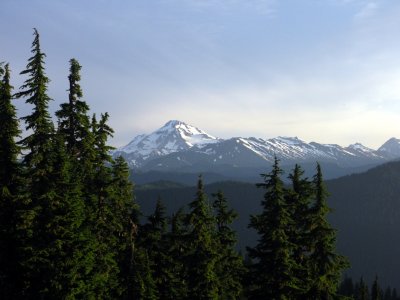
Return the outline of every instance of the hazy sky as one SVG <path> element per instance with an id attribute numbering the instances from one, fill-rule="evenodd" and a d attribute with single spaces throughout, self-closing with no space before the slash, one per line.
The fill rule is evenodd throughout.
<path id="1" fill-rule="evenodd" d="M 24 69 L 30 54 L 33 26 L 40 30 L 42 49 L 46 54 L 46 71 L 51 80 L 48 93 L 54 100 L 51 104 L 52 112 L 67 99 L 69 58 L 75 57 L 82 65 L 82 86 L 85 98 L 94 113 L 109 112 L 116 137 L 110 142 L 116 146 L 124 145 L 138 134 L 151 132 L 171 119 L 178 119 L 196 126 L 217 137 L 252 136 L 267 138 L 282 136 L 296 136 L 308 142 L 337 143 L 344 146 L 357 141 L 375 149 L 392 136 L 400 138 L 400 0 L 137 0 L 0 0 L 0 60 L 11 64 L 13 84 L 17 89 L 26 78 L 17 74 Z M 17 105 L 21 116 L 30 113 L 30 108 L 19 99 Z"/>

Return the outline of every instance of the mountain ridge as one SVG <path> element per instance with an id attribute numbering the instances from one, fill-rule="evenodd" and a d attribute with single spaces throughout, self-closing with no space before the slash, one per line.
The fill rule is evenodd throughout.
<path id="1" fill-rule="evenodd" d="M 400 139 L 391 138 L 376 150 L 367 147 L 358 142 L 345 147 L 335 144 L 323 144 L 315 142 L 308 143 L 297 137 L 288 137 L 280 136 L 268 139 L 253 137 L 234 137 L 226 139 L 217 138 L 196 127 L 177 120 L 170 120 L 163 126 L 149 134 L 138 135 L 128 144 L 117 149 L 112 153 L 114 157 L 121 155 L 125 158 L 131 168 L 146 170 L 177 171 L 198 166 L 200 171 L 209 171 L 222 166 L 230 166 L 230 168 L 245 168 L 259 166 L 269 166 L 273 161 L 275 156 L 281 160 L 281 164 L 306 163 L 316 162 L 336 164 L 339 168 L 352 168 L 383 163 L 400 157 Z"/>

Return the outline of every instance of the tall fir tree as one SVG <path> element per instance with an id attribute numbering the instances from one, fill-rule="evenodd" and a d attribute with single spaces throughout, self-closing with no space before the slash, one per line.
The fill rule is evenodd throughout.
<path id="1" fill-rule="evenodd" d="M 218 244 L 217 246 L 218 254 L 215 270 L 218 281 L 218 299 L 240 299 L 242 292 L 242 280 L 245 271 L 243 263 L 243 259 L 234 249 L 237 241 L 235 232 L 230 227 L 232 223 L 238 216 L 236 212 L 228 208 L 228 202 L 221 190 L 212 196 L 214 196 L 214 200 L 213 207 L 214 207 L 217 229 L 216 239 Z"/>
<path id="2" fill-rule="evenodd" d="M 383 297 L 383 300 L 392 300 L 392 290 L 390 286 L 388 286 L 385 290 Z"/>
<path id="3" fill-rule="evenodd" d="M 215 240 L 216 235 L 215 228 L 215 220 L 205 194 L 201 176 L 198 181 L 195 200 L 189 204 L 190 210 L 185 221 L 188 227 L 187 243 L 189 248 L 186 254 L 186 261 L 188 268 L 187 280 L 188 284 L 188 299 L 218 299 L 218 279 L 216 273 L 217 250 Z"/>
<path id="4" fill-rule="evenodd" d="M 21 167 L 18 161 L 18 157 L 21 153 L 20 147 L 17 145 L 16 140 L 20 133 L 18 120 L 16 114 L 16 110 L 12 102 L 12 87 L 10 83 L 10 72 L 8 63 L 3 67 L 0 63 L 0 74 L 2 78 L 0 82 L 0 299 L 12 299 L 17 297 L 16 291 L 21 288 L 18 285 L 20 271 L 18 261 L 19 261 L 18 254 L 19 243 L 17 227 L 18 210 L 22 192 L 22 186 Z"/>
<path id="5" fill-rule="evenodd" d="M 79 63 L 76 59 L 70 59 L 70 73 L 68 77 L 69 83 L 69 93 L 68 102 L 60 105 L 62 107 L 56 113 L 56 115 L 59 119 L 59 125 L 58 129 L 59 133 L 63 135 L 66 141 L 68 153 L 72 157 L 78 160 L 82 160 L 84 157 L 86 146 L 89 128 L 90 126 L 90 119 L 88 116 L 89 106 L 81 99 L 83 95 L 80 83 L 81 77 L 80 73 L 81 67 Z"/>
<path id="6" fill-rule="evenodd" d="M 118 242 L 118 238 L 114 236 L 113 211 L 112 197 L 113 193 L 112 180 L 112 171 L 109 165 L 113 162 L 110 153 L 111 147 L 107 144 L 109 136 L 112 136 L 113 130 L 107 125 L 108 117 L 108 113 L 101 115 L 99 122 L 94 114 L 91 123 L 91 129 L 93 137 L 93 155 L 91 165 L 91 173 L 88 182 L 89 186 L 87 191 L 88 197 L 87 209 L 88 221 L 95 239 L 94 249 L 95 263 L 91 279 L 96 295 L 101 298 L 113 298 L 122 293 L 123 289 L 118 282 L 119 271 L 117 246 Z"/>
<path id="7" fill-rule="evenodd" d="M 355 289 L 352 278 L 349 277 L 348 278 L 346 274 L 340 285 L 338 291 L 339 295 L 349 297 L 354 298 L 355 293 Z"/>
<path id="8" fill-rule="evenodd" d="M 170 220 L 171 229 L 167 237 L 169 260 L 169 271 L 172 276 L 170 279 L 169 286 L 170 299 L 175 299 L 180 300 L 187 299 L 188 292 L 187 277 L 188 271 L 185 259 L 185 254 L 189 248 L 187 241 L 188 236 L 187 227 L 185 224 L 185 216 L 183 208 L 180 208 L 177 212 L 173 214 Z"/>
<path id="9" fill-rule="evenodd" d="M 147 300 L 154 300 L 159 299 L 157 296 L 157 289 L 156 284 L 153 277 L 151 267 L 151 263 L 146 250 L 141 247 L 136 247 L 133 258 L 134 267 L 133 285 L 134 283 L 133 297 L 129 299 Z"/>
<path id="10" fill-rule="evenodd" d="M 96 217 L 98 201 L 98 197 L 97 188 L 103 188 L 96 179 L 99 174 L 98 171 L 103 169 L 101 158 L 98 157 L 98 149 L 107 148 L 106 144 L 108 136 L 113 132 L 108 127 L 109 135 L 104 135 L 100 138 L 97 134 L 99 125 L 94 116 L 92 124 L 88 115 L 89 107 L 83 99 L 82 101 L 83 93 L 80 84 L 81 77 L 80 73 L 81 67 L 79 63 L 76 59 L 71 59 L 68 80 L 69 84 L 68 95 L 68 101 L 60 105 L 60 109 L 56 113 L 58 120 L 58 129 L 57 134 L 65 141 L 66 151 L 70 161 L 71 181 L 79 183 L 79 189 L 80 197 L 83 201 L 84 220 L 79 230 L 79 235 L 80 243 L 76 245 L 75 252 L 85 254 L 80 256 L 81 262 L 75 261 L 80 266 L 73 269 L 85 275 L 75 277 L 81 279 L 81 289 L 79 297 L 84 298 L 89 298 L 95 295 L 102 295 L 105 275 L 99 269 L 96 263 L 98 257 L 97 252 L 100 249 L 98 236 L 94 229 L 96 226 Z M 110 172 L 106 172 L 108 175 L 107 180 L 103 180 L 103 184 L 111 185 L 111 179 Z M 112 161 L 107 158 L 108 165 Z M 108 188 L 104 189 L 108 191 L 112 191 Z"/>
<path id="11" fill-rule="evenodd" d="M 25 296 L 41 298 L 46 296 L 49 292 L 49 283 L 54 271 L 50 257 L 54 251 L 53 236 L 49 231 L 49 225 L 53 216 L 53 203 L 55 194 L 53 182 L 53 163 L 55 147 L 53 142 L 54 132 L 54 127 L 48 111 L 48 104 L 51 99 L 47 94 L 47 87 L 49 80 L 44 71 L 44 61 L 45 55 L 41 50 L 38 30 L 34 29 L 34 40 L 32 44 L 32 51 L 33 55 L 28 61 L 27 68 L 20 73 L 29 76 L 15 96 L 19 98 L 26 98 L 26 103 L 33 105 L 33 112 L 29 115 L 22 118 L 26 123 L 26 130 L 33 132 L 20 142 L 26 153 L 23 157 L 24 175 L 27 179 L 26 186 L 28 197 L 20 211 L 21 224 L 19 224 L 20 238 L 23 244 L 21 248 L 24 256 L 21 261 L 25 271 L 21 274 L 24 281 L 24 287 L 21 292 Z"/>
<path id="12" fill-rule="evenodd" d="M 63 137 L 66 143 L 68 154 L 73 162 L 73 167 L 76 179 L 83 183 L 83 192 L 88 204 L 93 192 L 91 188 L 94 179 L 95 169 L 99 166 L 97 157 L 95 137 L 98 123 L 94 115 L 91 123 L 91 120 L 88 114 L 89 110 L 88 104 L 82 99 L 83 93 L 80 84 L 81 77 L 80 73 L 81 67 L 79 63 L 76 59 L 70 59 L 70 72 L 68 78 L 69 83 L 68 96 L 68 102 L 61 104 L 59 109 L 56 113 L 58 120 L 58 131 Z M 113 133 L 110 128 L 108 135 L 109 136 Z M 106 158 L 106 161 L 110 162 L 110 158 Z M 107 140 L 107 135 L 104 142 L 104 144 Z"/>
<path id="13" fill-rule="evenodd" d="M 392 300 L 398 300 L 399 299 L 397 295 L 397 291 L 396 288 L 393 288 L 392 293 Z"/>
<path id="14" fill-rule="evenodd" d="M 170 261 L 167 236 L 167 229 L 168 221 L 165 214 L 165 207 L 159 198 L 154 211 L 154 213 L 149 216 L 147 223 L 142 226 L 140 237 L 140 246 L 147 251 L 149 257 L 152 274 L 156 287 L 156 293 L 158 298 L 163 299 L 171 299 L 171 295 L 169 283 L 173 276 L 170 272 L 169 268 L 170 266 Z"/>
<path id="15" fill-rule="evenodd" d="M 310 234 L 311 225 L 310 210 L 311 199 L 313 194 L 313 188 L 312 184 L 308 179 L 304 177 L 304 172 L 300 166 L 301 165 L 296 164 L 292 172 L 288 177 L 291 183 L 291 188 L 287 190 L 285 198 L 289 209 L 291 222 L 288 227 L 289 240 L 293 246 L 292 256 L 296 264 L 293 269 L 293 273 L 299 283 L 298 287 L 299 287 L 297 298 L 300 299 L 307 299 L 307 291 L 310 285 L 309 255 L 312 245 Z"/>
<path id="16" fill-rule="evenodd" d="M 313 205 L 311 209 L 311 223 L 312 225 L 310 233 L 312 238 L 312 247 L 310 255 L 311 286 L 307 294 L 314 299 L 326 300 L 335 298 L 341 275 L 342 270 L 348 267 L 348 263 L 345 257 L 336 253 L 336 230 L 332 228 L 327 219 L 327 215 L 331 210 L 328 206 L 326 200 L 328 195 L 323 180 L 321 168 L 317 163 L 317 171 L 313 180 L 313 184 L 315 192 Z"/>
<path id="17" fill-rule="evenodd" d="M 355 300 L 369 300 L 369 291 L 368 286 L 365 282 L 363 278 L 364 277 L 361 277 L 359 282 L 356 283 L 355 288 Z"/>
<path id="18" fill-rule="evenodd" d="M 119 280 L 120 290 L 116 297 L 129 299 L 132 298 L 134 286 L 133 285 L 134 268 L 133 259 L 137 236 L 139 213 L 139 206 L 134 202 L 133 185 L 129 179 L 129 168 L 126 162 L 122 157 L 118 157 L 112 163 L 112 190 L 110 206 L 113 213 L 108 225 L 112 227 L 113 233 L 117 238 L 116 252 L 116 257 L 119 269 Z"/>
<path id="19" fill-rule="evenodd" d="M 371 288 L 371 300 L 382 300 L 382 292 L 378 282 L 378 276 L 375 276 L 375 278 L 373 284 Z"/>
<path id="20" fill-rule="evenodd" d="M 0 75 L 4 76 L 0 82 L 0 163 L 1 167 L 0 172 L 0 182 L 2 189 L 2 194 L 7 193 L 16 194 L 18 190 L 18 181 L 16 177 L 20 176 L 20 165 L 18 161 L 18 157 L 21 153 L 21 148 L 17 145 L 16 140 L 19 136 L 20 132 L 18 119 L 16 115 L 16 109 L 12 102 L 12 90 L 13 88 L 10 83 L 10 72 L 8 63 L 4 66 L 4 72 L 0 63 Z"/>
<path id="21" fill-rule="evenodd" d="M 88 284 L 83 275 L 92 269 L 87 265 L 91 255 L 86 250 L 87 238 L 83 227 L 85 219 L 84 202 L 81 193 L 81 182 L 75 180 L 74 174 L 71 162 L 64 143 L 63 136 L 57 134 L 54 138 L 53 165 L 51 188 L 54 194 L 51 205 L 51 211 L 52 215 L 48 221 L 48 229 L 46 234 L 50 237 L 49 242 L 48 258 L 52 262 L 49 284 L 45 298 L 52 297 L 63 299 L 85 298 L 92 295 L 88 290 Z"/>
<path id="22" fill-rule="evenodd" d="M 272 171 L 268 174 L 262 174 L 264 182 L 256 185 L 265 189 L 264 199 L 261 203 L 263 208 L 261 215 L 251 216 L 249 227 L 254 228 L 260 236 L 258 243 L 254 248 L 248 248 L 249 257 L 255 261 L 250 268 L 250 275 L 252 283 L 252 287 L 249 293 L 249 299 L 274 299 L 281 300 L 294 298 L 299 289 L 297 280 L 293 273 L 296 263 L 293 259 L 292 253 L 294 246 L 290 241 L 289 234 L 291 221 L 289 207 L 285 200 L 285 192 L 283 183 L 281 177 L 282 171 L 279 166 L 279 161 L 275 156 L 275 160 Z"/>
<path id="23" fill-rule="evenodd" d="M 26 98 L 26 103 L 33 105 L 33 113 L 22 118 L 26 123 L 26 131 L 32 130 L 32 133 L 26 137 L 21 141 L 22 146 L 28 151 L 23 160 L 29 171 L 32 179 L 33 189 L 45 188 L 40 184 L 40 180 L 47 180 L 46 175 L 51 167 L 48 154 L 52 151 L 52 138 L 54 134 L 54 126 L 48 111 L 48 104 L 51 99 L 47 94 L 49 80 L 45 73 L 44 62 L 45 55 L 41 50 L 38 30 L 34 29 L 34 40 L 32 44 L 32 50 L 33 56 L 29 59 L 25 70 L 20 73 L 22 76 L 26 74 L 30 76 L 20 88 L 21 91 L 16 94 L 16 98 Z"/>

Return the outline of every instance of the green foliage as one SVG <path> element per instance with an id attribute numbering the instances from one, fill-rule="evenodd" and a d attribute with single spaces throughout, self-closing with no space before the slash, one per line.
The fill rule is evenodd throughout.
<path id="1" fill-rule="evenodd" d="M 383 297 L 383 293 L 379 285 L 378 281 L 378 277 L 376 276 L 371 289 L 371 300 L 382 300 Z"/>
<path id="2" fill-rule="evenodd" d="M 355 299 L 358 300 L 368 300 L 369 298 L 369 292 L 368 287 L 363 278 L 364 277 L 361 277 L 359 282 L 356 284 L 355 289 Z"/>
<path id="3" fill-rule="evenodd" d="M 0 182 L 4 194 L 7 193 L 15 194 L 18 189 L 16 185 L 17 182 L 15 177 L 20 174 L 20 166 L 17 160 L 21 151 L 19 146 L 16 144 L 16 140 L 19 136 L 20 133 L 18 120 L 16 114 L 16 110 L 12 102 L 12 90 L 13 88 L 10 84 L 10 74 L 9 65 L 6 63 L 4 71 L 0 63 L 0 74 L 5 74 L 0 82 L 0 165 L 2 166 L 0 169 Z M 8 191 L 5 190 L 6 187 Z"/>
<path id="4" fill-rule="evenodd" d="M 55 130 L 48 109 L 50 98 L 47 94 L 48 79 L 45 74 L 44 61 L 45 55 L 40 49 L 39 33 L 34 28 L 33 54 L 22 74 L 29 76 L 15 97 L 25 99 L 33 108 L 32 113 L 24 118 L 29 134 L 18 143 L 19 125 L 12 99 L 9 65 L 0 64 L 0 197 L 0 298 L 5 299 L 240 299 L 242 295 L 242 282 L 245 269 L 242 256 L 235 251 L 236 235 L 231 226 L 237 215 L 221 191 L 215 194 L 212 206 L 208 203 L 201 176 L 198 181 L 195 199 L 190 204 L 186 215 L 181 208 L 168 220 L 164 206 L 160 200 L 144 225 L 139 225 L 139 207 L 135 202 L 128 166 L 122 157 L 112 160 L 108 140 L 114 132 L 108 124 L 108 113 L 101 114 L 100 119 L 88 116 L 89 106 L 81 99 L 83 94 L 80 85 L 80 66 L 77 60 L 70 59 L 69 90 L 68 102 L 62 104 L 57 113 L 59 127 Z M 330 299 L 335 297 L 341 271 L 346 265 L 346 260 L 335 252 L 335 232 L 326 220 L 329 211 L 320 166 L 312 182 L 303 177 L 303 171 L 297 165 L 289 177 L 292 183 L 292 188 L 285 188 L 281 179 L 282 171 L 276 158 L 271 173 L 263 175 L 264 182 L 258 185 L 265 190 L 261 214 L 251 216 L 250 225 L 260 236 L 258 245 L 249 249 L 249 299 Z M 382 299 L 382 293 L 376 281 L 371 292 L 373 299 Z M 365 291 L 361 281 L 353 294 L 361 295 Z M 388 291 L 384 297 L 394 296 L 395 291 Z M 233 183 L 239 194 L 241 189 L 240 184 Z"/>
<path id="5" fill-rule="evenodd" d="M 26 122 L 26 130 L 32 130 L 31 134 L 24 138 L 21 143 L 27 153 L 23 157 L 24 173 L 25 171 L 27 197 L 20 207 L 19 214 L 20 221 L 19 227 L 22 255 L 21 264 L 23 268 L 22 277 L 24 288 L 22 294 L 37 297 L 43 297 L 50 292 L 49 287 L 55 272 L 52 261 L 52 256 L 55 249 L 51 247 L 56 241 L 51 226 L 54 209 L 53 202 L 57 194 L 53 181 L 55 153 L 59 150 L 55 148 L 54 139 L 54 127 L 48 111 L 48 103 L 50 99 L 47 94 L 47 85 L 49 81 L 44 72 L 44 60 L 45 54 L 40 50 L 39 33 L 34 28 L 34 40 L 32 44 L 32 51 L 33 55 L 29 60 L 25 70 L 20 73 L 29 75 L 29 77 L 21 87 L 21 91 L 15 96 L 26 98 L 26 103 L 33 105 L 33 112 L 22 119 Z"/>
<path id="6" fill-rule="evenodd" d="M 243 263 L 243 258 L 238 254 L 234 248 L 236 244 L 236 233 L 229 227 L 237 217 L 237 213 L 228 208 L 228 203 L 221 190 L 212 196 L 214 196 L 214 201 L 213 205 L 215 212 L 215 217 L 217 229 L 216 238 L 218 243 L 217 248 L 218 255 L 215 270 L 218 281 L 218 299 L 239 299 L 242 292 L 242 281 L 245 271 Z"/>
<path id="7" fill-rule="evenodd" d="M 81 195 L 81 184 L 75 180 L 72 165 L 66 150 L 62 136 L 57 135 L 54 139 L 55 144 L 52 179 L 51 183 L 54 195 L 51 201 L 51 215 L 46 223 L 48 230 L 46 234 L 51 238 L 48 246 L 49 260 L 51 260 L 51 273 L 49 269 L 51 289 L 50 287 L 48 294 L 58 298 L 73 298 L 86 295 L 85 282 L 83 275 L 91 269 L 86 262 L 87 256 L 90 253 L 85 253 L 87 240 L 83 225 L 85 220 L 83 199 Z"/>
<path id="8" fill-rule="evenodd" d="M 313 193 L 312 183 L 306 178 L 304 178 L 304 172 L 300 166 L 296 164 L 291 174 L 288 175 L 291 182 L 291 189 L 286 190 L 286 201 L 290 211 L 291 221 L 289 228 L 289 239 L 294 247 L 293 250 L 292 255 L 297 264 L 294 266 L 293 273 L 299 283 L 299 288 L 298 295 L 304 295 L 310 287 L 310 265 L 312 262 L 309 256 L 312 246 L 311 226 L 312 228 L 310 213 L 311 198 Z"/>
<path id="9" fill-rule="evenodd" d="M 187 278 L 188 271 L 185 259 L 185 254 L 188 248 L 188 244 L 186 243 L 187 235 L 187 228 L 185 225 L 185 215 L 182 208 L 180 208 L 172 216 L 170 221 L 171 229 L 167 235 L 168 251 L 169 254 L 168 269 L 171 275 L 169 285 L 169 295 L 167 299 L 187 299 L 188 289 L 186 278 Z"/>
<path id="10" fill-rule="evenodd" d="M 289 178 L 292 183 L 291 189 L 285 189 L 280 178 L 282 171 L 279 167 L 277 158 L 270 174 L 263 175 L 265 182 L 257 185 L 266 189 L 264 198 L 262 202 L 263 212 L 259 215 L 251 217 L 250 227 L 256 229 L 260 236 L 257 246 L 248 249 L 250 258 L 254 261 L 250 266 L 250 278 L 249 299 L 259 299 L 264 297 L 274 299 L 334 299 L 337 295 L 337 291 L 342 271 L 347 265 L 346 258 L 335 253 L 336 232 L 330 225 L 326 218 L 330 210 L 327 205 L 326 200 L 327 195 L 322 178 L 322 173 L 319 165 L 317 165 L 317 172 L 312 182 L 303 177 L 303 172 L 297 164 Z"/>
<path id="11" fill-rule="evenodd" d="M 83 95 L 82 90 L 79 83 L 81 79 L 80 73 L 81 67 L 76 59 L 70 59 L 70 73 L 68 77 L 69 83 L 69 102 L 61 104 L 61 109 L 55 113 L 58 118 L 59 118 L 58 127 L 59 134 L 63 135 L 66 142 L 69 155 L 79 160 L 84 157 L 85 149 L 85 145 L 88 141 L 88 133 L 90 125 L 90 120 L 87 114 L 89 109 L 88 105 L 84 101 L 80 100 Z"/>
<path id="12" fill-rule="evenodd" d="M 113 189 L 113 180 L 112 169 L 105 164 L 112 162 L 109 152 L 110 148 L 107 144 L 107 140 L 113 131 L 107 126 L 107 122 L 108 115 L 102 115 L 99 123 L 93 115 L 91 126 L 93 141 L 94 156 L 91 165 L 88 183 L 89 185 L 86 192 L 88 195 L 88 220 L 93 237 L 94 253 L 95 259 L 91 282 L 92 281 L 97 295 L 106 298 L 112 298 L 123 293 L 123 290 L 118 281 L 119 268 L 118 263 L 118 237 L 114 235 L 120 225 L 120 221 L 115 219 L 114 210 L 114 201 L 113 197 L 115 193 Z"/>
<path id="13" fill-rule="evenodd" d="M 340 281 L 342 271 L 350 265 L 346 258 L 336 253 L 336 230 L 333 229 L 327 220 L 327 214 L 331 211 L 326 202 L 327 194 L 323 180 L 320 166 L 318 163 L 317 168 L 317 172 L 313 180 L 314 194 L 313 205 L 311 208 L 311 232 L 310 230 L 311 240 L 310 269 L 311 287 L 308 294 L 316 299 L 331 299 L 336 295 L 336 291 Z"/>
<path id="14" fill-rule="evenodd" d="M 133 185 L 129 180 L 129 169 L 127 164 L 122 157 L 118 157 L 112 164 L 112 179 L 111 186 L 112 188 L 110 200 L 110 208 L 111 215 L 108 223 L 112 230 L 111 234 L 117 238 L 116 244 L 112 250 L 116 252 L 115 257 L 119 269 L 118 278 L 119 289 L 116 296 L 129 299 L 133 293 L 133 286 L 134 266 L 133 261 L 136 237 L 137 237 L 137 228 L 139 213 L 139 208 L 134 201 L 133 189 Z"/>
<path id="15" fill-rule="evenodd" d="M 8 63 L 3 67 L 0 63 L 0 75 L 3 76 L 0 82 L 0 298 L 4 299 L 16 297 L 15 293 L 19 288 L 18 283 L 20 269 L 18 263 L 19 259 L 18 254 L 19 243 L 17 225 L 19 202 L 22 192 L 22 185 L 21 168 L 17 158 L 20 153 L 20 147 L 15 143 L 20 133 L 18 122 L 16 115 L 16 110 L 12 103 L 12 87 L 10 84 L 10 72 Z"/>
<path id="16" fill-rule="evenodd" d="M 50 152 L 52 151 L 52 139 L 54 132 L 54 126 L 51 120 L 48 110 L 48 103 L 51 99 L 47 94 L 47 87 L 49 80 L 44 71 L 44 58 L 47 56 L 41 51 L 38 31 L 34 28 L 34 40 L 32 44 L 32 50 L 33 56 L 29 59 L 25 70 L 19 73 L 23 75 L 29 75 L 29 77 L 20 88 L 21 91 L 16 94 L 16 98 L 26 98 L 26 103 L 34 105 L 32 114 L 22 118 L 26 123 L 26 130 L 31 130 L 34 132 L 22 140 L 21 143 L 28 152 L 24 157 L 24 162 L 27 167 L 32 179 L 32 184 L 35 189 L 40 189 L 41 181 L 47 180 L 46 176 L 51 167 L 48 161 Z"/>
<path id="17" fill-rule="evenodd" d="M 292 255 L 294 247 L 289 238 L 291 219 L 289 208 L 285 199 L 285 192 L 283 183 L 280 177 L 282 171 L 279 167 L 278 160 L 276 157 L 271 173 L 262 175 L 264 179 L 264 183 L 257 184 L 265 190 L 264 200 L 262 202 L 263 210 L 261 214 L 255 216 L 251 216 L 249 227 L 254 228 L 258 233 L 260 237 L 257 245 L 253 248 L 248 248 L 249 257 L 254 260 L 254 264 L 250 266 L 251 278 L 253 285 L 249 293 L 249 299 L 259 299 L 263 298 L 274 299 L 292 299 L 297 292 L 298 288 L 298 283 L 296 277 L 292 274 L 296 265 Z"/>
<path id="18" fill-rule="evenodd" d="M 189 204 L 190 210 L 186 218 L 186 223 L 188 227 L 187 241 L 188 245 L 186 256 L 186 263 L 188 267 L 187 279 L 188 285 L 188 298 L 195 299 L 218 299 L 218 279 L 216 273 L 216 264 L 218 256 L 217 251 L 217 245 L 215 241 L 216 236 L 215 227 L 215 221 L 211 209 L 204 192 L 202 178 L 200 177 L 198 181 L 196 196 L 195 200 Z"/>
<path id="19" fill-rule="evenodd" d="M 49 82 L 44 70 L 44 55 L 40 48 L 39 34 L 35 28 L 32 49 L 33 56 L 29 59 L 26 69 L 20 73 L 30 75 L 15 97 L 26 98 L 26 103 L 34 105 L 32 113 L 23 118 L 30 133 L 20 143 L 24 149 L 21 168 L 18 157 L 21 151 L 15 140 L 19 133 L 15 109 L 11 104 L 11 90 L 8 65 L 0 68 L 0 72 L 4 77 L 0 85 L 0 155 L 0 188 L 1 193 L 0 206 L 0 238 L 2 242 L 0 248 L 0 292 L 3 299 L 11 298 L 104 299 L 129 298 L 133 293 L 133 279 L 134 244 L 137 234 L 138 208 L 133 199 L 133 187 L 129 180 L 129 169 L 122 157 L 114 161 L 110 158 L 107 142 L 113 131 L 107 124 L 108 114 L 101 115 L 99 123 L 93 116 L 92 123 L 87 115 L 88 107 L 85 102 L 80 100 L 82 93 L 79 83 L 81 66 L 72 58 L 69 79 L 69 102 L 61 105 L 61 109 L 56 113 L 59 118 L 58 128 L 55 132 L 48 110 L 47 86 Z"/>
<path id="20" fill-rule="evenodd" d="M 135 249 L 133 260 L 134 268 L 133 282 L 134 286 L 132 299 L 145 300 L 154 300 L 158 299 L 156 289 L 156 285 L 152 276 L 152 273 L 150 265 L 151 263 L 146 250 L 142 248 Z"/>
<path id="21" fill-rule="evenodd" d="M 353 298 L 355 294 L 355 287 L 352 278 L 347 277 L 347 275 L 346 274 L 340 285 L 338 290 L 338 294 L 342 296 L 351 297 Z"/>
<path id="22" fill-rule="evenodd" d="M 160 199 L 156 202 L 156 206 L 153 214 L 148 217 L 148 222 L 141 227 L 141 233 L 139 237 L 139 245 L 147 252 L 150 262 L 150 266 L 152 277 L 156 286 L 155 293 L 159 299 L 170 299 L 172 298 L 169 284 L 174 274 L 171 274 L 169 268 L 171 264 L 169 254 L 167 235 L 167 219 L 165 215 L 165 208 Z"/>

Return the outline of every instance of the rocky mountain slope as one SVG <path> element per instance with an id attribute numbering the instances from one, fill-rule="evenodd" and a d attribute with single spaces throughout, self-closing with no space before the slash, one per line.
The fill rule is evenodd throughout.
<path id="1" fill-rule="evenodd" d="M 400 139 L 392 138 L 376 150 L 368 148 L 359 143 L 353 144 L 345 147 L 335 144 L 323 144 L 315 142 L 308 143 L 296 137 L 279 137 L 266 139 L 251 137 L 247 138 L 239 137 L 224 139 L 217 138 L 196 127 L 177 120 L 171 120 L 162 127 L 150 134 L 145 134 L 135 137 L 129 144 L 114 151 L 113 156 L 123 156 L 134 170 L 142 172 L 154 171 L 171 172 L 216 172 L 225 176 L 236 172 L 241 173 L 245 172 L 257 174 L 258 170 L 271 164 L 275 156 L 279 157 L 282 166 L 292 166 L 296 163 L 314 165 L 318 161 L 327 168 L 328 178 L 352 173 L 358 170 L 362 171 L 374 166 L 400 157 Z"/>

